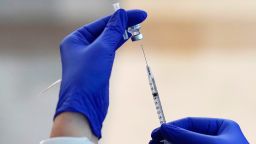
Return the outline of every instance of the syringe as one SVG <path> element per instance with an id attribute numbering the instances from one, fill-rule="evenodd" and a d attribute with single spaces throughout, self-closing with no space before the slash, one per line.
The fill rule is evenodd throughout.
<path id="1" fill-rule="evenodd" d="M 162 124 L 166 123 L 166 121 L 162 107 L 159 95 L 156 84 L 153 74 L 148 64 L 146 56 L 144 50 L 143 45 L 141 45 L 141 50 L 142 48 L 144 58 L 146 63 L 146 68 L 149 82 L 150 88 L 152 93 L 155 106 L 160 124 Z M 165 144 L 172 144 L 166 140 L 162 140 L 161 142 Z"/>

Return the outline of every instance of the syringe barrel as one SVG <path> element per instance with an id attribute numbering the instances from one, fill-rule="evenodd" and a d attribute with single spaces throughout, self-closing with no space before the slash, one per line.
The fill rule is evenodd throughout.
<path id="1" fill-rule="evenodd" d="M 156 84 L 153 74 L 150 68 L 147 63 L 146 61 L 147 76 L 148 74 L 149 83 L 150 87 L 153 97 L 154 102 L 157 112 L 158 118 L 160 122 L 161 125 L 165 123 L 166 123 L 166 121 L 162 107 L 159 95 Z M 161 143 L 166 144 L 172 144 L 166 140 L 162 140 Z"/>
<path id="2" fill-rule="evenodd" d="M 165 117 L 163 111 L 159 95 L 156 85 L 156 83 L 153 75 L 149 66 L 147 64 L 147 71 L 148 75 L 149 83 L 153 97 L 154 102 L 157 112 L 158 117 L 160 122 L 160 124 L 166 123 Z"/>
<path id="3" fill-rule="evenodd" d="M 146 69 L 147 67 L 147 71 L 149 83 L 151 90 L 152 94 L 158 93 L 158 92 L 155 82 L 154 77 L 149 66 L 147 64 Z"/>
<path id="4" fill-rule="evenodd" d="M 154 96 L 153 94 L 153 97 L 155 105 L 157 112 L 158 117 L 160 124 L 166 123 L 166 121 L 163 111 L 161 103 L 160 98 L 158 94 L 158 93 Z"/>

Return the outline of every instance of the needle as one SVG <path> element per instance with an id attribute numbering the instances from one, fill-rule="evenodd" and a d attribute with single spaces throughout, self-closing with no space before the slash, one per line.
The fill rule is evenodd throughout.
<path id="1" fill-rule="evenodd" d="M 145 46 L 141 45 L 140 46 L 142 50 L 143 54 L 146 64 L 147 66 L 148 64 L 147 59 L 145 54 L 144 47 Z"/>

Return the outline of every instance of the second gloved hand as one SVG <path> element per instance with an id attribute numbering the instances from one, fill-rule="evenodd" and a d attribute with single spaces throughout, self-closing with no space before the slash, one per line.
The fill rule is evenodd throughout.
<path id="1" fill-rule="evenodd" d="M 116 50 L 126 41 L 123 38 L 124 31 L 127 27 L 135 25 L 144 21 L 147 15 L 144 11 L 136 10 L 127 11 L 120 9 L 111 16 L 106 17 L 84 26 L 65 37 L 60 46 L 62 66 L 62 79 L 60 93 L 55 115 L 55 119 L 60 114 L 64 112 L 74 112 L 79 113 L 86 117 L 90 125 L 92 132 L 99 138 L 101 138 L 101 132 L 102 124 L 107 113 L 109 102 L 109 81 Z"/>
<path id="2" fill-rule="evenodd" d="M 152 141 L 151 139 L 150 144 L 159 144 L 161 140 L 165 139 L 172 143 L 173 144 L 248 144 L 248 142 L 242 132 L 239 126 L 236 122 L 229 120 L 222 119 L 204 118 L 187 118 L 179 120 L 167 124 L 163 124 L 161 127 L 154 130 L 151 135 L 152 137 Z"/>

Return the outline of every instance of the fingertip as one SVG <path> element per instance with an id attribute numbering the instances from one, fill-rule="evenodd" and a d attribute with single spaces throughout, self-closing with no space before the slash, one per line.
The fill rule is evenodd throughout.
<path id="1" fill-rule="evenodd" d="M 142 22 L 147 18 L 147 12 L 142 10 L 134 9 L 136 10 L 129 10 L 127 11 L 128 21 L 128 27 L 131 26 L 133 26 Z"/>
<path id="2" fill-rule="evenodd" d="M 119 10 L 115 11 L 114 16 L 115 14 L 126 15 L 126 11 L 123 9 L 117 9 Z"/>
<path id="3" fill-rule="evenodd" d="M 158 135 L 160 128 L 157 128 L 153 130 L 151 134 L 152 139 L 153 138 L 157 136 L 158 136 Z"/>
<path id="4" fill-rule="evenodd" d="M 150 140 L 149 144 L 156 144 L 158 143 L 153 140 Z"/>
<path id="5" fill-rule="evenodd" d="M 157 128 L 153 130 L 151 134 L 151 139 L 152 137 L 151 143 L 154 144 L 158 141 L 162 140 L 163 138 L 162 133 L 160 129 L 161 128 Z"/>
<path id="6" fill-rule="evenodd" d="M 147 12 L 143 10 L 136 9 L 135 11 L 134 9 L 134 13 L 137 13 L 137 16 L 138 18 L 143 20 L 147 18 Z"/>

